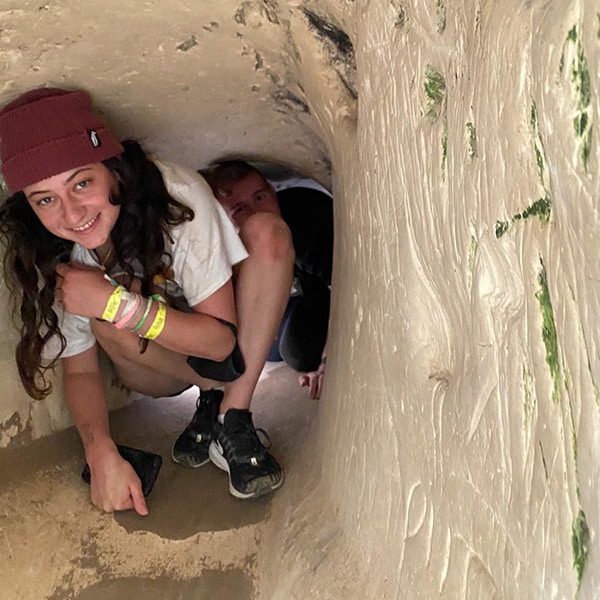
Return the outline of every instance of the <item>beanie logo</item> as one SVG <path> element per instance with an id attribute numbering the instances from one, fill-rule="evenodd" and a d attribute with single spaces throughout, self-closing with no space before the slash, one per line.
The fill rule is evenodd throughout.
<path id="1" fill-rule="evenodd" d="M 94 148 L 97 148 L 101 146 L 101 141 L 97 131 L 93 130 L 88 130 L 88 135 L 91 143 Z"/>

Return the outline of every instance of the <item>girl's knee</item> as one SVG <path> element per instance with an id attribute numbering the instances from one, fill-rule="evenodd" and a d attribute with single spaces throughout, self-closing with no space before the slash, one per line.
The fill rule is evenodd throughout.
<path id="1" fill-rule="evenodd" d="M 126 331 L 116 329 L 111 323 L 100 321 L 94 321 L 92 324 L 92 331 L 99 345 L 114 363 L 121 359 L 127 359 L 134 356 L 139 353 L 139 340 L 137 336 L 133 336 Z"/>

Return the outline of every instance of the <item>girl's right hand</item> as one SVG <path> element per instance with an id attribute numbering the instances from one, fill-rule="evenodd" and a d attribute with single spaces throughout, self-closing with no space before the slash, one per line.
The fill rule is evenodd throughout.
<path id="1" fill-rule="evenodd" d="M 90 462 L 91 482 L 91 502 L 106 513 L 133 509 L 142 516 L 146 516 L 148 512 L 140 480 L 133 468 L 127 461 L 123 459 L 116 450 L 108 452 Z"/>
<path id="2" fill-rule="evenodd" d="M 61 263 L 56 266 L 57 278 L 55 292 L 55 297 L 69 313 L 91 318 L 100 318 L 104 311 L 108 299 L 114 289 L 113 285 L 105 278 L 102 270 L 77 263 Z"/>

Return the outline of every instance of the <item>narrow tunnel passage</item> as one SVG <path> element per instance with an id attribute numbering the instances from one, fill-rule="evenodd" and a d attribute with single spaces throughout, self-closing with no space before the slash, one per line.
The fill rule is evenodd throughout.
<path id="1" fill-rule="evenodd" d="M 600 275 L 596 255 L 599 154 L 595 143 L 600 52 L 596 7 L 586 0 L 550 3 L 417 3 L 358 0 L 240 0 L 220 2 L 134 3 L 53 0 L 44 4 L 9 0 L 0 10 L 0 101 L 2 106 L 24 90 L 47 84 L 88 89 L 118 136 L 137 138 L 153 153 L 196 170 L 226 156 L 287 164 L 334 191 L 336 239 L 327 386 L 320 403 L 307 403 L 292 371 L 279 367 L 260 383 L 256 410 L 286 464 L 287 482 L 273 497 L 260 499 L 242 511 L 222 487 L 224 473 L 210 469 L 189 483 L 189 507 L 204 506 L 172 540 L 163 533 L 175 523 L 166 504 L 156 531 L 138 529 L 134 516 L 100 517 L 89 505 L 79 475 L 81 454 L 63 405 L 60 379 L 48 400 L 34 404 L 22 393 L 12 353 L 18 337 L 5 314 L 2 323 L 0 430 L 0 463 L 9 480 L 0 482 L 0 568 L 10 599 L 89 598 L 123 590 L 165 593 L 163 576 L 176 578 L 182 595 L 192 582 L 219 590 L 226 571 L 242 597 L 270 600 L 302 598 L 596 598 L 599 587 L 600 472 L 598 466 L 600 335 L 596 326 Z M 115 427 L 149 423 L 168 454 L 168 438 L 188 420 L 194 400 L 188 398 L 186 413 L 166 415 L 142 402 L 128 406 L 105 364 Z M 273 407 L 271 386 L 283 383 L 295 393 Z M 176 489 L 171 463 L 165 465 L 161 480 Z M 157 484 L 152 500 L 158 504 L 166 490 Z M 7 289 L 0 287 L 3 306 L 9 306 Z"/>
<path id="2" fill-rule="evenodd" d="M 55 378 L 53 394 L 44 402 L 30 403 L 16 384 L 13 388 L 13 400 L 1 410 L 11 410 L 2 427 L 4 449 L 0 451 L 5 492 L 1 495 L 2 514 L 8 518 L 2 529 L 4 551 L 12 573 L 23 569 L 35 574 L 27 582 L 15 581 L 15 592 L 24 598 L 117 597 L 139 594 L 178 598 L 221 597 L 232 599 L 258 597 L 257 558 L 271 510 L 272 498 L 259 499 L 242 508 L 225 492 L 222 473 L 215 470 L 182 473 L 166 459 L 150 499 L 151 515 L 144 520 L 133 514 L 99 515 L 86 498 L 87 488 L 81 480 L 82 452 L 72 428 L 53 434 L 70 423 L 61 399 L 60 377 Z M 8 101 L 20 91 L 41 83 L 69 88 L 80 86 L 93 92 L 97 111 L 125 136 L 137 138 L 152 151 L 195 168 L 220 156 L 235 153 L 255 157 L 276 182 L 277 191 L 301 185 L 317 193 L 327 192 L 312 176 L 329 185 L 331 166 L 301 86 L 296 86 L 290 64 L 267 58 L 269 52 L 255 51 L 254 74 L 244 62 L 254 41 L 239 33 L 257 19 L 276 26 L 262 45 L 276 47 L 283 28 L 271 14 L 246 2 L 234 18 L 240 80 L 228 88 L 215 66 L 213 98 L 231 97 L 225 110 L 205 95 L 198 82 L 177 87 L 171 72 L 172 91 L 159 95 L 164 113 L 153 107 L 153 79 L 138 79 L 135 92 L 131 86 L 137 77 L 127 66 L 122 73 L 112 72 L 115 87 L 106 86 L 106 62 L 77 65 L 64 55 L 51 56 L 56 34 L 18 26 L 24 14 L 10 10 L 7 16 L 15 38 L 36 35 L 48 49 L 43 82 L 19 77 L 5 95 Z M 319 408 L 297 384 L 298 374 L 276 361 L 266 370 L 255 397 L 254 418 L 266 428 L 281 460 L 292 473 L 301 466 L 297 462 Z M 104 369 L 112 405 L 111 430 L 120 443 L 157 452 L 168 458 L 175 433 L 183 428 L 196 402 L 191 396 L 157 401 L 142 398 L 132 403 L 111 378 L 111 366 L 105 362 Z M 87 34 L 73 49 L 90 47 L 90 34 L 110 36 L 98 23 L 81 15 L 80 8 L 67 3 L 39 8 L 44 23 L 59 17 L 64 34 L 70 28 L 62 20 L 70 14 Z M 170 46 L 174 58 L 189 65 L 188 58 L 219 29 L 220 45 L 227 46 L 230 32 L 216 18 L 203 28 L 203 41 L 196 34 Z M 152 43 L 145 39 L 142 63 L 149 60 L 143 71 L 161 70 L 165 57 L 147 52 Z M 309 178 L 265 161 L 274 158 L 309 173 Z M 55 77 L 65 63 L 75 71 L 71 80 Z M 38 521 L 45 522 L 42 537 L 31 535 Z M 16 540 L 33 540 L 39 552 L 32 554 L 28 541 L 21 545 Z M 13 341 L 17 339 L 8 319 L 4 328 Z M 20 46 L 23 60 L 31 59 L 24 44 Z M 142 99 L 142 107 L 135 112 L 129 107 Z M 85 68 L 95 75 L 76 75 Z M 155 43 L 160 53 L 166 40 Z M 27 502 L 14 502 L 17 497 L 27 497 Z M 12 362 L 10 348 L 5 362 Z M 267 111 L 259 106 L 267 99 Z M 129 100 L 122 94 L 131 89 Z"/>

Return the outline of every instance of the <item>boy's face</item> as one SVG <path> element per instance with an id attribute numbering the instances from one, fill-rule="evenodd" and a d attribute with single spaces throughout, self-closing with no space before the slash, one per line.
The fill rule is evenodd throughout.
<path id="1" fill-rule="evenodd" d="M 277 215 L 281 215 L 275 190 L 260 174 L 253 172 L 242 179 L 220 187 L 214 191 L 217 199 L 224 208 L 236 227 L 241 228 L 249 217 L 258 212 L 269 212 Z"/>

